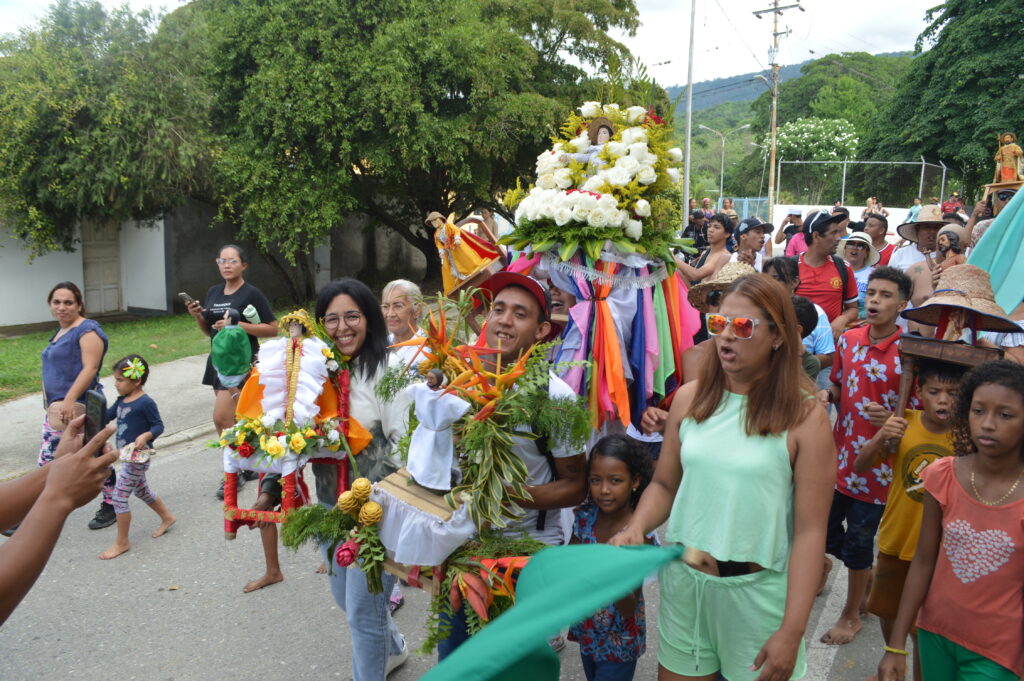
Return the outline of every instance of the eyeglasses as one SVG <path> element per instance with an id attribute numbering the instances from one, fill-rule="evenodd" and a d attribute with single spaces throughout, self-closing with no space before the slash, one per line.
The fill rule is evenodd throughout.
<path id="1" fill-rule="evenodd" d="M 238 264 L 239 260 L 235 258 L 216 258 L 215 260 L 216 264 L 221 265 L 227 264 L 232 265 Z"/>
<path id="2" fill-rule="evenodd" d="M 1016 190 L 1002 190 L 995 193 L 998 199 L 1005 202 L 1010 200 L 1016 193 Z"/>
<path id="3" fill-rule="evenodd" d="M 722 335 L 728 326 L 731 325 L 733 329 L 733 333 L 738 339 L 745 340 L 751 339 L 756 328 L 761 323 L 759 319 L 743 317 L 730 317 L 719 314 L 710 314 L 706 316 L 706 325 L 709 334 L 715 336 Z"/>
<path id="4" fill-rule="evenodd" d="M 381 308 L 382 312 L 387 313 L 392 311 L 400 314 L 410 306 L 405 303 L 398 302 L 394 303 L 385 303 L 381 304 Z"/>
<path id="5" fill-rule="evenodd" d="M 852 247 L 860 249 L 867 249 L 867 244 L 857 241 L 851 241 L 846 242 L 845 247 L 848 248 Z"/>
<path id="6" fill-rule="evenodd" d="M 326 330 L 332 331 L 338 328 L 343 319 L 346 326 L 352 327 L 357 326 L 361 323 L 364 315 L 357 311 L 350 311 L 341 316 L 332 314 L 325 317 L 323 323 Z"/>

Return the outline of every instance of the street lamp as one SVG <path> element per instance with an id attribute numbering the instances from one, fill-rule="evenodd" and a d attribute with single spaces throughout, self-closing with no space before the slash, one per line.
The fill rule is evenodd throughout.
<path id="1" fill-rule="evenodd" d="M 722 208 L 724 200 L 724 170 L 726 137 L 731 134 L 738 131 L 749 128 L 751 124 L 746 124 L 729 131 L 724 134 L 705 125 L 701 124 L 697 126 L 720 137 L 721 143 L 721 157 L 720 176 L 719 199 L 719 209 Z"/>

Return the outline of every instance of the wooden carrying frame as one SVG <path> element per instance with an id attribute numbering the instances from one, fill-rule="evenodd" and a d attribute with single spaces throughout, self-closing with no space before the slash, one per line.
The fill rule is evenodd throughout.
<path id="1" fill-rule="evenodd" d="M 1000 349 L 981 346 L 973 346 L 957 342 L 940 340 L 908 335 L 903 335 L 900 340 L 900 353 L 902 372 L 900 377 L 899 392 L 895 413 L 897 417 L 904 417 L 907 405 L 917 374 L 917 362 L 922 359 L 938 361 L 971 367 L 1002 358 L 1004 352 Z"/>

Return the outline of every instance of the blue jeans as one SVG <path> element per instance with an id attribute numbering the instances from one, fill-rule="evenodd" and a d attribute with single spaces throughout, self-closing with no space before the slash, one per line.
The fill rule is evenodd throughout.
<path id="1" fill-rule="evenodd" d="M 885 506 L 884 504 L 875 504 L 853 498 L 835 490 L 828 520 L 826 543 L 826 552 L 840 559 L 849 570 L 865 570 L 871 568 L 874 560 L 874 540 Z"/>
<path id="2" fill-rule="evenodd" d="M 592 657 L 581 654 L 581 659 L 583 668 L 587 681 L 629 681 L 633 679 L 637 661 L 625 662 L 619 662 L 597 661 Z"/>
<path id="3" fill-rule="evenodd" d="M 339 568 L 335 563 L 332 574 L 327 575 L 333 597 L 340 608 L 345 612 L 352 640 L 352 669 L 354 681 L 384 681 L 388 656 L 400 653 L 404 642 L 392 619 L 388 605 L 388 599 L 397 578 L 387 573 L 382 574 L 383 590 L 381 594 L 370 594 L 365 575 L 357 566 Z M 328 555 L 328 548 L 325 544 L 321 549 L 329 566 L 333 563 L 334 555 Z"/>
<path id="4" fill-rule="evenodd" d="M 438 655 L 438 662 L 442 661 L 451 654 L 463 643 L 469 638 L 466 617 L 464 608 L 461 608 L 455 612 L 454 616 L 449 616 L 445 613 L 441 613 L 440 618 L 442 623 L 446 623 L 450 626 L 449 635 L 446 639 L 438 643 L 437 649 Z"/>

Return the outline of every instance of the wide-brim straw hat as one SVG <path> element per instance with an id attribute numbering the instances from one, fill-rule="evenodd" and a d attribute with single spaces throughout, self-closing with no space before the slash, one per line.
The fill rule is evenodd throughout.
<path id="1" fill-rule="evenodd" d="M 688 290 L 688 300 L 693 307 L 702 312 L 707 312 L 707 295 L 711 292 L 717 290 L 725 290 L 736 280 L 744 276 L 757 273 L 756 269 L 746 263 L 738 262 L 730 262 L 723 266 L 715 276 L 708 280 L 695 285 Z"/>
<path id="2" fill-rule="evenodd" d="M 974 326 L 978 330 L 1011 333 L 1020 333 L 1021 329 L 995 301 L 988 272 L 974 265 L 964 264 L 951 267 L 941 274 L 934 293 L 919 307 L 903 312 L 902 317 L 928 326 L 939 326 L 943 312 L 956 309 L 977 313 L 977 318 L 973 321 L 969 318 L 967 326 Z"/>
<path id="3" fill-rule="evenodd" d="M 897 231 L 900 236 L 905 239 L 912 242 L 917 243 L 917 230 L 919 226 L 936 226 L 940 227 L 946 223 L 942 218 L 942 212 L 940 206 L 935 204 L 925 204 L 921 209 L 915 221 L 901 224 L 897 227 Z"/>
<path id="4" fill-rule="evenodd" d="M 445 222 L 445 217 L 440 213 L 436 211 L 433 211 L 428 214 L 424 220 L 425 224 L 432 227 L 434 219 L 439 219 Z"/>
<path id="5" fill-rule="evenodd" d="M 587 130 L 588 136 L 592 144 L 596 145 L 596 143 L 598 132 L 601 127 L 607 127 L 612 135 L 614 135 L 616 131 L 614 124 L 606 117 L 601 116 L 593 119 L 588 123 Z"/>
<path id="6" fill-rule="evenodd" d="M 848 243 L 858 243 L 866 245 L 868 249 L 868 256 L 865 262 L 865 267 L 871 267 L 877 264 L 880 259 L 880 255 L 878 251 L 873 245 L 871 238 L 862 232 L 855 232 L 840 242 L 844 250 Z M 845 249 L 843 257 L 845 261 Z"/>

